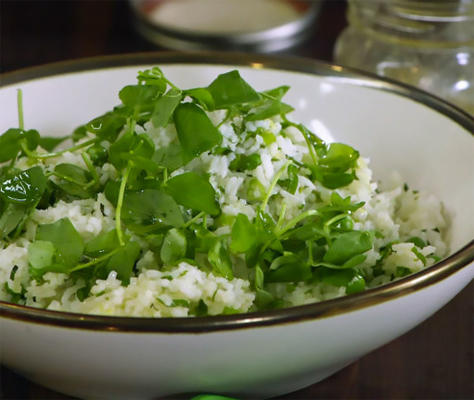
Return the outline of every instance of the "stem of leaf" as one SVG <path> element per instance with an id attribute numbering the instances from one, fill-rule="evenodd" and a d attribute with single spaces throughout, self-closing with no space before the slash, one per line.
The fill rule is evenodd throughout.
<path id="1" fill-rule="evenodd" d="M 269 188 L 261 205 L 260 204 L 260 209 L 263 213 L 271 196 L 272 192 L 278 181 L 283 173 L 291 163 L 291 161 L 287 161 L 274 176 L 272 180 Z"/>
<path id="2" fill-rule="evenodd" d="M 311 141 L 311 137 L 319 143 L 317 144 L 323 144 L 322 140 L 316 135 L 309 131 L 304 125 L 295 123 L 287 119 L 285 115 L 282 115 L 283 121 L 287 124 L 294 127 L 300 131 L 304 138 L 314 165 L 314 166 L 318 166 L 318 157 L 316 151 L 312 142 Z"/>
<path id="3" fill-rule="evenodd" d="M 90 158 L 86 152 L 82 152 L 80 156 L 84 159 L 83 160 L 91 174 L 93 178 L 93 181 L 86 185 L 86 189 L 96 184 L 98 184 L 100 179 L 96 169 L 95 168 Z"/>
<path id="4" fill-rule="evenodd" d="M 58 173 L 54 171 L 49 174 L 49 175 L 53 175 L 66 181 L 80 186 L 84 186 L 84 182 L 81 182 L 74 179 L 68 176 L 61 174 Z"/>
<path id="5" fill-rule="evenodd" d="M 308 264 L 311 265 L 314 263 L 313 254 L 312 242 L 313 241 L 309 240 L 305 242 L 308 249 Z"/>
<path id="6" fill-rule="evenodd" d="M 126 187 L 131 168 L 132 168 L 130 160 L 122 178 L 119 191 L 116 211 L 115 220 L 117 236 L 120 246 L 124 246 L 123 234 L 121 226 L 121 212 L 123 205 L 123 201 Z"/>
<path id="7" fill-rule="evenodd" d="M 283 222 L 284 217 L 286 212 L 287 204 L 284 202 L 282 205 L 279 217 L 277 223 L 275 227 L 275 231 L 279 231 L 280 228 Z"/>
<path id="8" fill-rule="evenodd" d="M 222 121 L 217 125 L 217 129 L 218 128 L 226 122 L 227 122 L 229 118 L 231 113 L 230 109 L 229 108 L 226 112 L 226 114 Z"/>
<path id="9" fill-rule="evenodd" d="M 23 98 L 21 89 L 18 89 L 17 92 L 17 99 L 18 117 L 19 127 L 22 131 L 24 128 L 24 123 L 23 106 L 23 102 L 22 98 Z"/>
<path id="10" fill-rule="evenodd" d="M 309 210 L 295 217 L 289 221 L 281 229 L 275 230 L 275 234 L 279 237 L 280 236 L 286 232 L 291 229 L 304 219 L 318 214 L 318 210 Z"/>
<path id="11" fill-rule="evenodd" d="M 108 259 L 120 250 L 120 248 L 117 248 L 102 256 L 96 258 L 86 263 L 77 265 L 77 266 L 70 270 L 69 272 L 73 272 L 84 269 L 97 264 Z"/>
<path id="12" fill-rule="evenodd" d="M 197 220 L 205 215 L 205 213 L 206 212 L 202 211 L 188 221 L 183 225 L 183 228 L 187 228 L 188 227 L 193 223 L 197 221 Z"/>
<path id="13" fill-rule="evenodd" d="M 11 160 L 8 167 L 9 169 L 13 168 L 16 162 L 19 152 L 17 152 L 13 158 Z"/>
<path id="14" fill-rule="evenodd" d="M 99 140 L 95 138 L 71 147 L 57 152 L 40 154 L 30 151 L 27 147 L 25 142 L 21 142 L 21 147 L 25 154 L 29 157 L 37 159 L 45 159 L 57 157 L 67 152 L 73 152 L 82 148 L 87 147 L 93 144 Z"/>

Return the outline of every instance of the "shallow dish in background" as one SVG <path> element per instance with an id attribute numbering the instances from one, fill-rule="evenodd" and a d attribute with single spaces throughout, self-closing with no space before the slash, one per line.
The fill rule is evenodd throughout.
<path id="1" fill-rule="evenodd" d="M 275 0 L 202 0 L 198 2 L 191 0 L 129 0 L 134 19 L 134 24 L 138 32 L 152 42 L 170 49 L 187 50 L 210 49 L 224 51 L 233 50 L 263 52 L 271 52 L 280 51 L 296 45 L 308 37 L 309 30 L 314 25 L 321 5 L 321 1 Z"/>
<path id="2" fill-rule="evenodd" d="M 52 65 L 5 75 L 0 93 L 1 118 L 0 131 L 16 125 L 16 88 L 23 90 L 26 125 L 49 134 L 61 135 L 118 103 L 117 90 L 134 79 L 137 70 L 159 65 L 170 79 L 183 87 L 194 87 L 208 83 L 218 74 L 237 67 L 245 79 L 259 91 L 286 83 L 292 87 L 285 99 L 297 109 L 291 117 L 306 124 L 326 140 L 336 139 L 354 146 L 371 159 L 371 165 L 378 179 L 386 179 L 392 170 L 398 170 L 410 185 L 433 193 L 444 202 L 451 221 L 451 256 L 423 271 L 390 284 L 358 294 L 324 302 L 281 310 L 220 317 L 155 319 L 104 317 L 46 311 L 0 302 L 0 346 L 1 362 L 32 380 L 59 391 L 80 397 L 145 398 L 190 392 L 216 392 L 238 396 L 263 397 L 290 392 L 324 378 L 366 353 L 404 333 L 439 309 L 474 277 L 473 181 L 474 120 L 461 111 L 424 93 L 333 66 L 300 59 L 296 60 L 272 57 L 212 54 L 143 54 L 92 59 Z"/>

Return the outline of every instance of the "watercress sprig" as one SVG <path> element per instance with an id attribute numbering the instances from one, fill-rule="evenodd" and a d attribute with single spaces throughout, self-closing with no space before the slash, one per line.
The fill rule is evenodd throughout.
<path id="1" fill-rule="evenodd" d="M 229 280 L 238 274 L 234 267 L 237 259 L 244 259 L 257 297 L 256 304 L 263 309 L 279 306 L 267 288 L 273 282 L 306 282 L 319 281 L 346 288 L 347 294 L 362 290 L 365 284 L 359 267 L 372 247 L 374 238 L 372 233 L 354 230 L 353 213 L 363 205 L 333 193 L 329 204 L 302 209 L 299 215 L 288 217 L 287 202 L 281 201 L 278 215 L 272 214 L 275 202 L 280 200 L 275 187 L 295 196 L 300 188 L 299 176 L 301 169 L 309 170 L 312 179 L 331 189 L 347 186 L 355 179 L 359 153 L 350 146 L 339 143 L 327 144 L 303 125 L 290 121 L 286 115 L 294 109 L 281 100 L 290 87 L 284 85 L 260 93 L 250 86 L 236 70 L 221 74 L 207 86 L 183 90 L 168 79 L 159 67 L 138 72 L 136 84 L 124 86 L 118 93 L 119 105 L 76 129 L 65 138 L 42 138 L 37 131 L 25 129 L 21 89 L 18 93 L 18 127 L 7 130 L 0 138 L 0 163 L 4 163 L 0 176 L 0 240 L 9 240 L 19 235 L 30 214 L 36 209 L 52 206 L 59 200 L 95 198 L 102 192 L 115 208 L 115 227 L 85 242 L 68 218 L 37 226 L 35 238 L 27 250 L 31 276 L 40 281 L 47 272 L 64 273 L 85 283 L 77 296 L 84 298 L 96 279 L 105 279 L 112 270 L 125 285 L 135 273 L 136 263 L 146 249 L 152 251 L 159 266 L 166 267 L 186 260 Z M 224 139 L 220 129 L 225 122 L 233 122 L 238 115 L 240 123 L 234 125 L 236 135 L 245 140 L 245 124 L 273 117 L 280 118 L 283 131 L 293 127 L 303 135 L 310 156 L 304 162 L 288 158 L 274 175 L 267 189 L 254 177 L 248 180 L 247 201 L 255 207 L 256 214 L 253 219 L 244 214 L 226 215 L 219 200 L 221 188 L 215 187 L 206 172 L 187 169 L 187 165 L 205 154 L 226 155 L 232 151 L 223 145 Z M 256 151 L 252 154 L 236 154 L 229 165 L 229 170 L 243 175 L 250 174 L 262 165 L 262 158 Z M 166 129 L 171 122 L 176 126 L 176 138 L 165 146 L 158 146 L 147 132 L 151 129 Z M 54 160 L 68 153 L 80 153 L 84 166 Z M 253 135 L 260 135 L 266 145 L 271 145 L 277 138 L 259 127 Z M 106 164 L 115 169 L 115 176 L 102 181 L 99 173 Z M 215 125 L 208 113 L 223 109 L 226 115 Z M 33 167 L 22 170 L 16 168 L 19 157 L 25 157 Z M 216 234 L 223 225 L 230 226 L 230 234 Z M 198 307 L 195 313 L 203 313 L 204 307 Z"/>

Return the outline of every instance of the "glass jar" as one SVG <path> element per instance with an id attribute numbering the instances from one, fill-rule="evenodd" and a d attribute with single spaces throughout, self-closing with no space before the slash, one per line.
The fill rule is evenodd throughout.
<path id="1" fill-rule="evenodd" d="M 426 0 L 422 1 L 410 0 L 349 0 L 348 17 L 349 25 L 338 38 L 335 49 L 335 61 L 341 64 L 373 72 L 381 76 L 392 78 L 421 88 L 457 105 L 474 115 L 474 0 Z"/>

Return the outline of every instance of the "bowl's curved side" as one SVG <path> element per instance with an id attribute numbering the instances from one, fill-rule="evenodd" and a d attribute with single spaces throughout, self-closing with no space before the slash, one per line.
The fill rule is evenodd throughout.
<path id="1" fill-rule="evenodd" d="M 58 391 L 79 397 L 120 399 L 137 398 L 153 398 L 180 393 L 212 392 L 254 398 L 263 398 L 291 392 L 321 380 L 356 359 L 404 333 L 429 316 L 451 299 L 471 279 L 474 265 L 434 285 L 385 303 L 322 319 L 305 320 L 272 326 L 266 326 L 237 330 L 200 333 L 157 333 L 117 332 L 111 326 L 109 331 L 79 330 L 0 318 L 0 348 L 4 364 L 34 381 Z"/>

